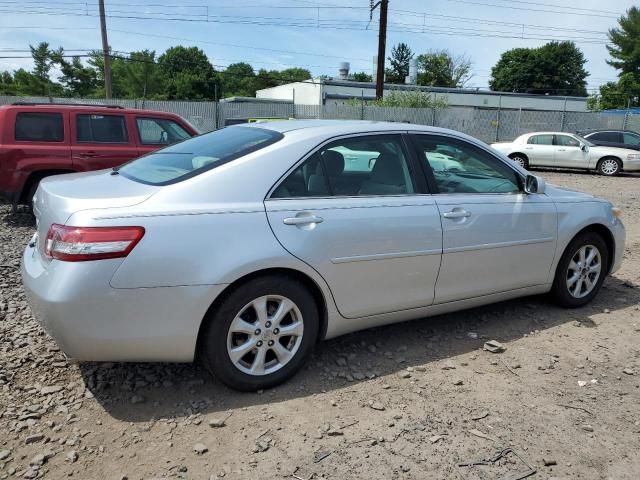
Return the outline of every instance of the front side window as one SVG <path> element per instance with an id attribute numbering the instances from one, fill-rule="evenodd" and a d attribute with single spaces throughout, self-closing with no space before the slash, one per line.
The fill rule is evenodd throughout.
<path id="1" fill-rule="evenodd" d="M 137 159 L 122 166 L 118 170 L 122 175 L 132 180 L 151 185 L 166 185 L 178 182 L 197 175 L 231 161 L 266 147 L 283 138 L 282 134 L 267 129 L 248 127 L 229 127 L 192 138 L 162 149 Z"/>
<path id="2" fill-rule="evenodd" d="M 530 137 L 527 143 L 529 144 L 544 145 L 553 145 L 553 135 L 535 135 Z"/>
<path id="3" fill-rule="evenodd" d="M 158 145 L 169 145 L 192 137 L 192 135 L 176 122 L 170 119 L 143 117 L 137 117 L 136 121 L 140 137 L 141 144 Z"/>
<path id="4" fill-rule="evenodd" d="M 580 144 L 579 140 L 573 137 L 566 135 L 556 135 L 556 141 L 558 146 L 571 147 L 578 147 L 581 145 Z"/>
<path id="5" fill-rule="evenodd" d="M 128 138 L 125 117 L 120 115 L 84 114 L 78 114 L 76 117 L 76 129 L 77 141 L 83 143 L 128 143 Z"/>
<path id="6" fill-rule="evenodd" d="M 515 193 L 520 192 L 520 179 L 517 173 L 503 162 L 477 147 L 464 141 L 445 137 L 426 135 L 416 135 L 415 139 L 419 156 L 433 174 L 439 193 Z"/>
<path id="7" fill-rule="evenodd" d="M 625 144 L 634 145 L 640 145 L 640 136 L 636 134 L 632 133 L 625 132 L 623 135 L 624 141 Z"/>
<path id="8" fill-rule="evenodd" d="M 60 113 L 20 112 L 16 114 L 15 135 L 15 140 L 20 141 L 47 142 L 64 142 L 64 136 L 63 115 Z"/>
<path id="9" fill-rule="evenodd" d="M 370 136 L 353 137 L 333 142 L 323 147 L 312 155 L 289 175 L 273 192 L 272 198 L 321 197 L 328 196 L 376 196 L 413 194 L 415 189 L 407 160 L 399 135 L 373 135 Z"/>

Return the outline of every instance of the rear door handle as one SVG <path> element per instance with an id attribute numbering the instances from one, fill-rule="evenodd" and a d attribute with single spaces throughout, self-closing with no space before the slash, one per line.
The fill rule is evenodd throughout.
<path id="1" fill-rule="evenodd" d="M 90 158 L 95 157 L 98 155 L 97 152 L 91 151 L 87 152 L 82 152 L 78 154 L 79 157 L 84 158 Z"/>
<path id="2" fill-rule="evenodd" d="M 557 151 L 566 151 L 566 149 L 559 149 L 561 148 L 557 149 Z"/>
<path id="3" fill-rule="evenodd" d="M 465 210 L 454 210 L 452 211 L 443 213 L 442 216 L 445 218 L 449 219 L 453 219 L 466 218 L 471 216 L 471 213 Z"/>
<path id="4" fill-rule="evenodd" d="M 284 224 L 289 225 L 301 225 L 322 223 L 325 220 L 321 217 L 313 215 L 308 216 L 301 216 L 285 218 L 283 221 Z"/>

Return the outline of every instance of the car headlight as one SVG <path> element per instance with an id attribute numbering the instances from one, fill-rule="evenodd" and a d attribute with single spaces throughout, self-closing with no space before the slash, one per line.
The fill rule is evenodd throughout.
<path id="1" fill-rule="evenodd" d="M 628 154 L 627 156 L 627 160 L 640 160 L 640 152 L 639 154 L 635 154 L 636 153 L 632 154 Z"/>
<path id="2" fill-rule="evenodd" d="M 622 215 L 622 211 L 620 208 L 611 206 L 611 212 L 614 217 L 618 218 Z"/>

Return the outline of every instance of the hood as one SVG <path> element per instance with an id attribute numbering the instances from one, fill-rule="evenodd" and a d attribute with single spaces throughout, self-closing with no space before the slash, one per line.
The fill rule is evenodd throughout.
<path id="1" fill-rule="evenodd" d="M 578 191 L 552 184 L 547 183 L 546 185 L 545 194 L 552 198 L 555 202 L 572 202 L 578 200 L 578 201 L 593 200 L 602 201 L 602 200 L 590 194 Z"/>

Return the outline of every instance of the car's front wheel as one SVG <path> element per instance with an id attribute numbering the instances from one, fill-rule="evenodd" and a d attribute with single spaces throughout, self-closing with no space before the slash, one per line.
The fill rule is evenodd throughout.
<path id="1" fill-rule="evenodd" d="M 516 163 L 527 170 L 529 167 L 529 163 L 528 159 L 524 154 L 516 153 L 517 154 L 513 154 L 508 158 L 510 158 Z"/>
<path id="2" fill-rule="evenodd" d="M 235 389 L 249 391 L 272 387 L 288 379 L 298 371 L 317 339 L 319 323 L 318 308 L 312 295 L 303 285 L 286 276 L 266 276 L 249 281 L 230 293 L 215 310 L 208 315 L 203 336 L 200 343 L 202 360 L 211 373 L 225 384 Z"/>
<path id="3" fill-rule="evenodd" d="M 598 172 L 602 175 L 609 176 L 614 176 L 618 174 L 622 169 L 621 162 L 615 158 L 610 157 L 600 160 L 597 167 Z"/>
<path id="4" fill-rule="evenodd" d="M 585 232 L 573 239 L 566 249 L 558 265 L 552 291 L 553 295 L 562 306 L 573 308 L 582 306 L 588 303 L 597 295 L 608 272 L 609 253 L 606 244 L 600 235 L 594 232 Z"/>

